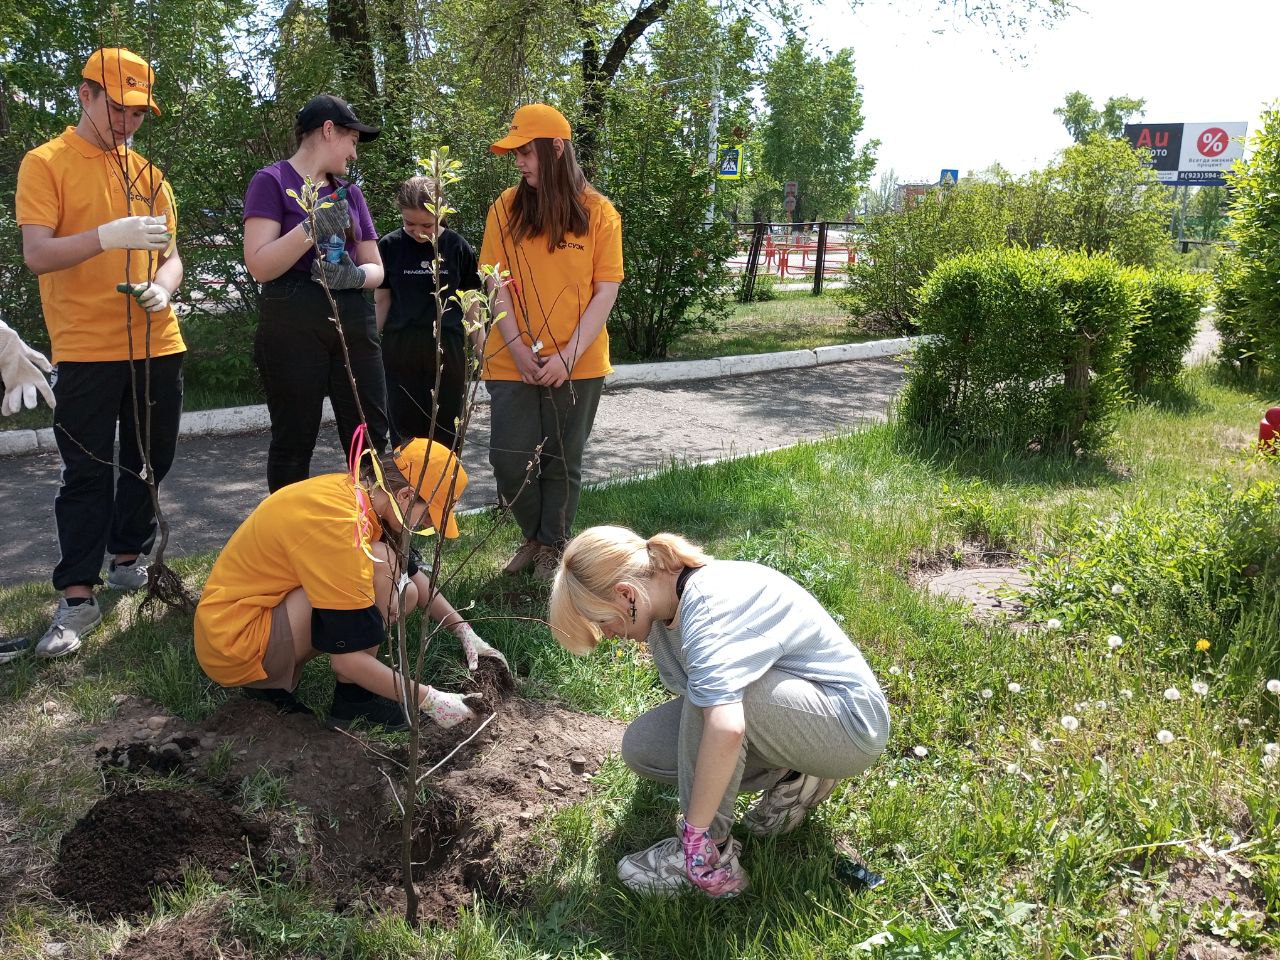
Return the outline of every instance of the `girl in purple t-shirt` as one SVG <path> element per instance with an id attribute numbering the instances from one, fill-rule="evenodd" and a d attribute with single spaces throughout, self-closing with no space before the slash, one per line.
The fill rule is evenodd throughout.
<path id="1" fill-rule="evenodd" d="M 345 100 L 322 94 L 309 101 L 296 115 L 297 150 L 290 158 L 260 169 L 249 183 L 244 206 L 244 259 L 249 272 L 262 286 L 259 301 L 260 321 L 255 335 L 254 358 L 262 379 L 272 423 L 267 472 L 270 491 L 307 478 L 321 420 L 324 397 L 330 398 L 344 451 L 348 449 L 361 417 L 345 367 L 342 347 L 320 279 L 322 274 L 335 300 L 372 446 L 382 455 L 387 445 L 386 387 L 373 310 L 363 291 L 380 287 L 384 276 L 374 225 L 360 187 L 341 179 L 356 156 L 358 143 L 374 139 L 380 130 L 361 123 Z M 300 194 L 306 177 L 321 185 L 321 194 L 332 202 L 316 212 L 316 239 L 305 213 L 287 190 Z M 314 240 L 318 240 L 324 256 L 317 258 Z"/>

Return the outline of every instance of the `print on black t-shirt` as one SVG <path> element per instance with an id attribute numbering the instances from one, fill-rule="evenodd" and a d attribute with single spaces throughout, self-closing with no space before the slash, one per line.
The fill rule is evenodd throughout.
<path id="1" fill-rule="evenodd" d="M 402 229 L 396 229 L 377 241 L 385 270 L 384 288 L 390 289 L 392 297 L 383 332 L 387 333 L 410 329 L 434 330 L 436 309 L 434 295 L 436 280 L 433 272 L 435 251 L 433 243 L 416 241 Z M 459 290 L 480 289 L 476 253 L 463 237 L 454 231 L 445 228 L 439 238 L 441 253 L 441 296 L 445 306 L 442 328 L 463 332 L 462 313 L 458 303 L 449 301 Z"/>

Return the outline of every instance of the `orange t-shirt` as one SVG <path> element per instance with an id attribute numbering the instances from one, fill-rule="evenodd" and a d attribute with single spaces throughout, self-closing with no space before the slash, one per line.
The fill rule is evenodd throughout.
<path id="1" fill-rule="evenodd" d="M 62 135 L 25 154 L 18 175 L 15 207 L 18 225 L 42 225 L 52 228 L 56 237 L 71 236 L 125 216 L 146 215 L 165 216 L 171 233 L 176 232 L 176 210 L 172 191 L 162 172 L 138 154 L 121 145 L 115 157 L 86 141 L 69 126 Z M 148 317 L 150 328 L 150 357 L 181 353 L 185 347 L 172 306 L 148 315 L 129 297 L 114 289 L 122 282 L 140 283 L 152 280 L 159 259 L 147 251 L 111 249 L 67 269 L 42 274 L 39 279 L 42 306 L 52 345 L 52 361 L 116 361 L 147 356 Z M 127 166 L 130 188 L 126 193 L 123 166 Z M 129 344 L 129 327 L 133 337 L 132 351 Z"/>
<path id="2" fill-rule="evenodd" d="M 245 520 L 219 554 L 204 589 L 195 616 L 195 650 L 201 666 L 211 679 L 224 686 L 243 685 L 266 677 L 262 663 L 269 639 L 272 612 L 294 588 L 303 587 L 313 608 L 333 610 L 360 610 L 374 605 L 373 562 L 366 550 L 381 536 L 381 526 L 375 512 L 358 508 L 354 484 L 347 474 L 325 474 L 289 485 L 268 496 Z"/>
<path id="3" fill-rule="evenodd" d="M 515 321 L 526 350 L 541 339 L 543 356 L 570 345 L 583 314 L 594 293 L 595 282 L 621 282 L 624 277 L 620 216 L 607 198 L 591 189 L 583 196 L 590 215 L 587 236 L 567 234 L 557 249 L 548 252 L 546 236 L 529 238 L 515 245 L 510 238 L 510 208 L 517 188 L 508 188 L 489 209 L 479 261 L 510 272 Z M 606 327 L 591 344 L 581 347 L 570 378 L 579 379 L 602 377 L 612 372 Z M 496 323 L 486 344 L 483 378 L 487 380 L 520 380 L 520 375 Z"/>

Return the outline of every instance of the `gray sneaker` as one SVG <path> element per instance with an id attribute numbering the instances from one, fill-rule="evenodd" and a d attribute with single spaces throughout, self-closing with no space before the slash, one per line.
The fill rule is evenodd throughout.
<path id="1" fill-rule="evenodd" d="M 640 852 L 623 857 L 618 864 L 618 875 L 621 882 L 630 889 L 639 892 L 668 896 L 673 895 L 691 884 L 685 872 L 685 855 L 678 837 L 669 837 Z M 739 860 L 740 844 L 731 836 L 723 846 L 720 864 L 729 867 L 741 880 L 741 886 L 728 896 L 733 896 L 748 888 L 748 877 Z"/>
<path id="2" fill-rule="evenodd" d="M 102 623 L 101 611 L 95 600 L 70 607 L 65 597 L 60 598 L 53 622 L 36 646 L 35 655 L 42 658 L 55 658 L 73 653 L 80 648 L 83 639 Z"/>
<path id="3" fill-rule="evenodd" d="M 145 557 L 140 557 L 128 565 L 118 565 L 113 559 L 110 563 L 105 585 L 110 589 L 115 589 L 129 591 L 135 591 L 147 588 L 149 573 L 149 565 Z"/>
<path id="4" fill-rule="evenodd" d="M 781 835 L 792 831 L 802 823 L 809 811 L 828 797 L 833 791 L 836 781 L 802 774 L 793 780 L 780 782 L 762 794 L 749 809 L 742 820 L 742 825 L 752 833 L 762 836 Z"/>

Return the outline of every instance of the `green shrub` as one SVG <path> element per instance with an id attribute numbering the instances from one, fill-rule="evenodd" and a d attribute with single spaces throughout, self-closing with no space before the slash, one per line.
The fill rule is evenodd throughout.
<path id="1" fill-rule="evenodd" d="M 918 292 L 922 283 L 938 263 L 963 253 L 1006 245 L 1010 185 L 975 183 L 929 191 L 900 211 L 885 213 L 870 220 L 858 241 L 859 259 L 847 269 L 848 282 L 838 301 L 855 316 L 854 324 L 863 330 L 893 333 L 915 332 L 919 307 Z"/>
<path id="2" fill-rule="evenodd" d="M 1280 373 L 1280 339 L 1276 335 L 1276 322 L 1280 315 L 1280 104 L 1264 112 L 1262 126 L 1253 134 L 1253 151 L 1247 161 L 1239 161 L 1228 179 L 1232 188 L 1231 217 L 1227 233 L 1237 246 L 1229 261 L 1219 269 L 1219 328 L 1223 334 L 1223 359 L 1248 368 L 1258 366 L 1273 374 Z"/>
<path id="3" fill-rule="evenodd" d="M 777 296 L 776 289 L 777 277 L 772 274 L 757 274 L 752 291 L 752 302 L 766 302 L 775 300 Z"/>
<path id="4" fill-rule="evenodd" d="M 1206 293 L 1207 283 L 1203 277 L 1174 270 L 1147 271 L 1135 268 L 1127 274 L 1136 301 L 1128 342 L 1124 355 L 1128 384 L 1134 391 L 1144 391 L 1152 386 L 1171 382 L 1182 370 L 1184 356 L 1195 338 Z"/>
<path id="5" fill-rule="evenodd" d="M 1028 570 L 1032 585 L 1024 599 L 1034 619 L 1057 617 L 1069 631 L 1119 635 L 1124 641 L 1141 640 L 1147 653 L 1183 657 L 1195 651 L 1198 640 L 1210 640 L 1209 649 L 1219 655 L 1261 586 L 1275 580 L 1268 567 L 1280 553 L 1280 488 L 1273 482 L 1256 482 L 1240 490 L 1219 480 L 1163 506 L 1140 498 L 1106 521 L 1095 520 L 1069 532 L 1047 555 L 1034 560 Z M 1280 639 L 1280 624 L 1271 622 L 1270 647 L 1273 658 Z"/>
<path id="6" fill-rule="evenodd" d="M 920 292 L 921 331 L 929 336 L 910 359 L 901 410 L 907 420 L 922 427 L 945 430 L 957 440 L 982 444 L 1039 444 L 1048 450 L 1093 447 L 1110 432 L 1112 416 L 1120 400 L 1118 361 L 1133 303 L 1122 269 L 1107 257 L 1009 249 L 963 255 L 938 266 Z"/>

